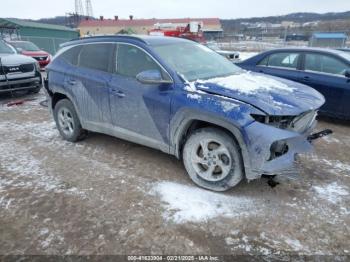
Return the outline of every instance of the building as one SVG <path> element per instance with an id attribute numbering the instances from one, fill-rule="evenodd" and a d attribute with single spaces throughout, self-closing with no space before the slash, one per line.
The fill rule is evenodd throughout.
<path id="1" fill-rule="evenodd" d="M 309 46 L 314 47 L 321 47 L 336 48 L 340 48 L 345 47 L 347 39 L 347 35 L 343 33 L 314 33 L 310 39 L 309 44 Z"/>
<path id="2" fill-rule="evenodd" d="M 102 17 L 98 20 L 84 20 L 80 23 L 79 28 L 80 32 L 82 36 L 87 35 L 98 35 L 113 34 L 117 34 L 121 32 L 129 31 L 133 32 L 137 34 L 148 34 L 149 31 L 154 28 L 154 24 L 172 24 L 185 25 L 191 22 L 201 22 L 203 26 L 202 30 L 207 34 L 213 36 L 221 36 L 223 31 L 219 18 L 193 18 L 171 19 L 134 19 L 131 15 L 129 19 L 119 19 L 116 15 L 115 19 L 105 19 Z"/>
<path id="3" fill-rule="evenodd" d="M 59 48 L 59 45 L 72 39 L 79 37 L 79 32 L 76 30 L 67 27 L 55 25 L 39 23 L 16 19 L 4 18 L 0 18 L 0 30 L 1 38 L 9 38 L 14 40 L 17 39 L 34 42 L 38 47 L 52 54 L 55 54 Z"/>

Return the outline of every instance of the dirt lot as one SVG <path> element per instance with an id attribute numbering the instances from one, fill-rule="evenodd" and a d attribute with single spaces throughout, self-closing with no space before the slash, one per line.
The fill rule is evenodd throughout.
<path id="1" fill-rule="evenodd" d="M 302 158 L 300 180 L 283 182 L 275 188 L 269 187 L 264 179 L 248 183 L 243 181 L 237 188 L 226 193 L 215 193 L 200 189 L 189 180 L 181 163 L 173 157 L 151 149 L 100 134 L 90 134 L 86 140 L 76 144 L 66 142 L 61 139 L 47 109 L 38 104 L 45 99 L 43 94 L 32 96 L 35 100 L 27 102 L 23 105 L 11 107 L 3 105 L 9 98 L 0 97 L 0 254 L 216 254 L 260 254 L 270 256 L 288 253 L 350 255 L 350 124 L 320 121 L 319 128 L 332 128 L 336 134 L 316 142 L 316 153 Z"/>

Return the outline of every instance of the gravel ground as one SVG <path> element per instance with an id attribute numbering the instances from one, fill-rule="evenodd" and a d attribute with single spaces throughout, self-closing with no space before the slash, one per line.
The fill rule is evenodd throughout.
<path id="1" fill-rule="evenodd" d="M 274 188 L 268 186 L 265 179 L 249 182 L 243 182 L 236 188 L 226 193 L 215 193 L 198 188 L 188 179 L 181 162 L 173 157 L 151 149 L 104 135 L 90 134 L 86 140 L 73 144 L 62 140 L 46 108 L 38 104 L 45 98 L 43 94 L 30 96 L 34 99 L 22 105 L 10 107 L 3 105 L 10 98 L 0 97 L 0 254 L 152 254 L 242 254 L 276 256 L 286 254 L 350 255 L 350 135 L 350 124 L 320 121 L 317 129 L 332 128 L 336 134 L 316 141 L 316 152 L 302 158 L 300 179 L 291 181 L 284 180 Z"/>

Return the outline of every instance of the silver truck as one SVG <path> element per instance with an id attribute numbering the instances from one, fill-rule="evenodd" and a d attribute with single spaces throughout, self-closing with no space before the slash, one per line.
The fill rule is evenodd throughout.
<path id="1" fill-rule="evenodd" d="M 4 42 L 5 41 L 0 40 L 0 94 L 5 93 L 25 90 L 36 93 L 39 92 L 42 86 L 42 79 L 39 65 L 36 60 L 30 57 L 22 55 L 17 54 L 15 50 Z"/>

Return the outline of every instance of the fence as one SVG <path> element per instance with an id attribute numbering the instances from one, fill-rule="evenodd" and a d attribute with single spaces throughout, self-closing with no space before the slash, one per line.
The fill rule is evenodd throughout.
<path id="1" fill-rule="evenodd" d="M 43 37 L 25 36 L 21 36 L 21 40 L 28 41 L 35 43 L 38 47 L 48 52 L 53 55 L 58 51 L 60 44 L 64 43 L 70 40 L 71 39 L 61 38 Z"/>

